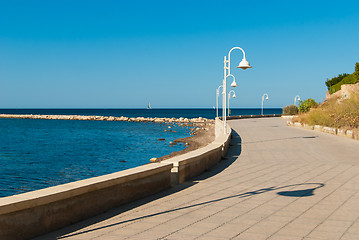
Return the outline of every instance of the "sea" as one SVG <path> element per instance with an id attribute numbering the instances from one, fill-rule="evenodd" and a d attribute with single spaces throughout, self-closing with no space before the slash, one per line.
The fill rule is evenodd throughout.
<path id="1" fill-rule="evenodd" d="M 169 144 L 176 139 L 190 136 L 190 128 L 174 124 L 158 123 L 109 121 L 80 121 L 33 119 L 0 119 L 0 197 L 4 197 L 102 175 L 111 173 L 147 164 L 151 158 L 157 158 L 170 154 L 171 152 L 183 150 L 185 146 L 182 142 L 175 145 Z M 216 115 L 216 109 L 0 109 L 1 114 L 33 114 L 56 115 L 82 115 L 140 117 L 156 117 L 195 118 L 199 117 L 214 119 Z M 259 115 L 262 109 L 231 109 L 231 115 Z M 281 114 L 282 110 L 278 108 L 264 110 L 264 114 Z"/>

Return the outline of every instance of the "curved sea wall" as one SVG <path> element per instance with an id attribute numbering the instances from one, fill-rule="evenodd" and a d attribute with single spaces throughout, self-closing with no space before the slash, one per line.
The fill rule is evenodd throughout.
<path id="1" fill-rule="evenodd" d="M 216 165 L 226 153 L 228 149 L 231 137 L 231 129 L 229 125 L 227 125 L 227 132 L 225 135 L 223 132 L 223 123 L 220 119 L 216 119 L 215 132 L 216 136 L 214 141 L 206 146 L 196 150 L 162 161 L 164 163 L 169 163 L 173 164 L 172 173 L 172 185 L 179 184 L 191 179 L 196 176 Z"/>
<path id="2" fill-rule="evenodd" d="M 231 135 L 231 131 L 229 125 L 227 128 L 229 133 L 223 134 L 223 124 L 220 119 L 216 119 L 216 137 L 214 141 L 208 145 L 204 147 L 185 154 L 168 159 L 159 163 L 153 163 L 114 173 L 48 188 L 12 196 L 0 198 L 0 239 L 8 240 L 27 239 L 58 229 L 101 213 L 105 211 L 164 190 L 169 188 L 174 184 L 181 183 L 192 178 L 218 163 L 225 154 L 228 148 Z"/>

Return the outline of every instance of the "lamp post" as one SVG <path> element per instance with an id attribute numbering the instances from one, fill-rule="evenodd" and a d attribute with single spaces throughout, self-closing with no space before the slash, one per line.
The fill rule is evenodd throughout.
<path id="1" fill-rule="evenodd" d="M 235 98 L 236 98 L 235 92 L 236 91 L 232 90 L 228 93 L 228 116 L 230 116 L 230 109 L 229 105 L 230 99 L 231 96 L 230 95 L 232 91 L 233 93 L 232 97 Z"/>
<path id="2" fill-rule="evenodd" d="M 299 95 L 296 95 L 294 99 L 294 104 L 296 107 L 296 103 L 297 99 L 299 102 L 301 100 Z"/>
<path id="3" fill-rule="evenodd" d="M 223 88 L 223 85 L 220 85 L 216 90 L 216 116 L 218 119 L 218 104 L 219 90 L 222 86 Z"/>
<path id="4" fill-rule="evenodd" d="M 223 89 L 223 96 L 222 105 L 223 103 L 222 114 L 224 127 L 224 131 L 225 135 L 227 133 L 226 120 L 226 111 L 227 107 L 226 106 L 227 102 L 226 100 L 227 96 L 226 81 L 228 76 L 231 76 L 230 71 L 230 67 L 231 61 L 230 63 L 231 52 L 236 49 L 238 49 L 242 51 L 243 55 L 243 57 L 237 68 L 240 68 L 244 70 L 251 67 L 247 60 L 246 61 L 245 53 L 243 49 L 239 47 L 234 47 L 229 51 L 228 55 L 228 59 L 226 55 L 224 58 L 224 70 Z M 232 83 L 233 88 L 234 87 L 237 85 L 234 80 L 234 83 Z"/>
<path id="5" fill-rule="evenodd" d="M 266 96 L 265 100 L 268 100 L 269 98 L 268 93 L 267 95 L 266 93 L 262 95 L 262 102 L 261 115 L 263 115 L 263 107 L 264 97 Z"/>

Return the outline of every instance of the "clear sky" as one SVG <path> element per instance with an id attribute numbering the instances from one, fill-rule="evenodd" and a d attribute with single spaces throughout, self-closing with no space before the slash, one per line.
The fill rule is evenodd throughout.
<path id="1" fill-rule="evenodd" d="M 245 70 L 235 68 L 243 57 L 241 51 L 232 51 L 231 72 L 237 79 L 236 99 L 231 98 L 231 108 L 261 107 L 261 97 L 266 92 L 271 98 L 265 102 L 265 107 L 281 107 L 293 103 L 296 94 L 303 99 L 312 98 L 321 102 L 325 99 L 325 80 L 344 72 L 353 73 L 355 62 L 359 62 L 359 0 L 323 1 L 308 0 L 296 1 L 287 0 L 279 1 L 217 1 L 205 0 L 157 1 L 61 0 L 36 0 L 12 1 L 0 0 L 0 108 L 144 108 L 150 100 L 153 108 L 168 108 L 189 107 L 210 108 L 215 105 L 215 90 L 223 82 L 223 58 L 233 46 L 239 46 L 246 51 L 247 59 L 254 68 Z"/>

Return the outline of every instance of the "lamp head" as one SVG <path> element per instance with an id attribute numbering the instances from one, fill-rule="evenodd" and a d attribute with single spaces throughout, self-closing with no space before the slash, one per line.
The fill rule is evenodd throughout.
<path id="1" fill-rule="evenodd" d="M 237 87 L 238 86 L 236 82 L 235 81 L 234 79 L 231 85 L 231 87 Z"/>
<path id="2" fill-rule="evenodd" d="M 238 68 L 240 68 L 244 70 L 248 68 L 252 68 L 249 63 L 244 57 L 237 67 Z"/>
<path id="3" fill-rule="evenodd" d="M 236 98 L 236 96 L 234 92 L 232 96 L 234 98 Z"/>
<path id="4" fill-rule="evenodd" d="M 267 100 L 270 98 L 267 96 L 266 99 Z"/>

